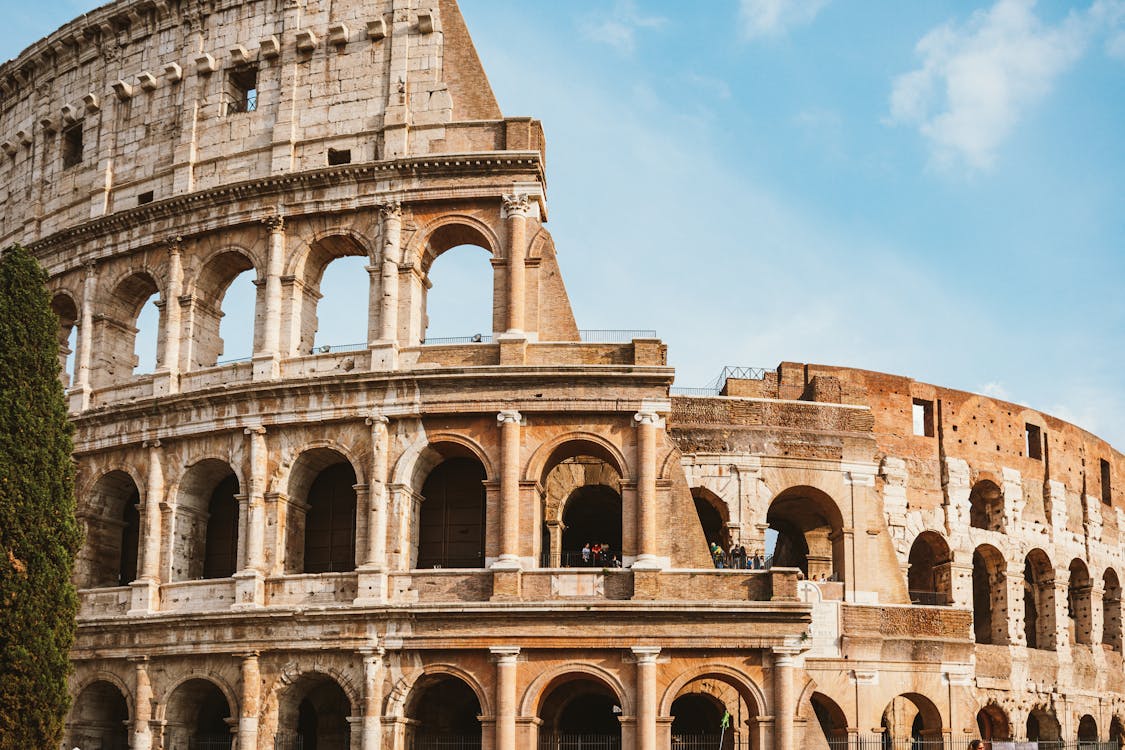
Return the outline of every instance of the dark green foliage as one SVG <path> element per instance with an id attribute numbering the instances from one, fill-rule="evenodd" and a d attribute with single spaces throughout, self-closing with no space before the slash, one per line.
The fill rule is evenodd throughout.
<path id="1" fill-rule="evenodd" d="M 27 251 L 15 245 L 0 256 L 0 750 L 46 750 L 58 747 L 69 702 L 67 691 L 68 654 L 74 638 L 77 598 L 70 576 L 81 536 L 75 516 L 71 433 L 59 376 L 58 321 L 50 307 L 43 271 Z"/>

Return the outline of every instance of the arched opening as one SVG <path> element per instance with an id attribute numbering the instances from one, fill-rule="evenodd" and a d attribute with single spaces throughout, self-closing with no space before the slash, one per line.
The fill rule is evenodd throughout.
<path id="1" fill-rule="evenodd" d="M 1023 590 L 1024 598 L 1024 631 L 1027 647 L 1051 650 L 1055 649 L 1054 571 L 1050 561 L 1045 552 L 1039 549 L 1034 549 L 1025 557 Z"/>
<path id="2" fill-rule="evenodd" d="M 178 686 L 168 699 L 164 732 L 164 747 L 192 750 L 230 750 L 233 739 L 232 733 L 236 728 L 236 720 L 232 715 L 231 708 L 224 694 L 214 683 L 204 679 L 191 679 Z"/>
<path id="3" fill-rule="evenodd" d="M 771 565 L 778 567 L 797 567 L 811 580 L 843 580 L 845 552 L 842 533 L 843 523 L 838 507 L 831 497 L 811 487 L 798 487 L 785 490 L 773 500 L 767 513 L 767 523 L 776 536 Z"/>
<path id="4" fill-rule="evenodd" d="M 830 698 L 820 693 L 814 692 L 809 699 L 809 704 L 816 722 L 806 721 L 806 736 L 803 746 L 811 748 L 846 748 L 848 740 L 847 721 L 846 717 L 839 705 Z"/>
<path id="5" fill-rule="evenodd" d="M 94 485 L 79 512 L 80 519 L 85 523 L 85 540 L 74 568 L 78 588 L 93 588 L 126 585 L 136 579 L 137 575 L 140 522 L 138 507 L 140 500 L 139 490 L 131 477 L 123 471 L 113 471 L 100 478 Z"/>
<path id="6" fill-rule="evenodd" d="M 421 301 L 421 323 L 408 339 L 411 343 L 456 343 L 466 340 L 471 341 L 480 333 L 482 342 L 490 340 L 492 332 L 505 330 L 504 309 L 498 302 L 506 293 L 506 266 L 492 266 L 490 242 L 478 229 L 466 224 L 447 224 L 434 230 L 427 238 L 421 259 L 422 277 L 411 281 L 416 286 L 413 290 Z"/>
<path id="7" fill-rule="evenodd" d="M 290 686 L 280 698 L 278 708 L 278 720 L 274 746 L 276 750 L 348 750 L 350 739 L 348 717 L 352 715 L 352 707 L 347 695 L 337 682 L 325 675 L 314 673 L 303 675 Z"/>
<path id="8" fill-rule="evenodd" d="M 417 568 L 484 568 L 484 545 L 486 501 L 484 483 L 487 475 L 479 459 L 465 455 L 451 455 L 429 473 L 422 487 L 422 500 L 419 516 Z"/>
<path id="9" fill-rule="evenodd" d="M 942 719 L 936 705 L 926 697 L 916 693 L 910 693 L 897 696 L 888 704 L 883 713 L 881 721 L 883 732 L 883 745 L 886 750 L 931 746 L 942 747 Z"/>
<path id="10" fill-rule="evenodd" d="M 494 329 L 492 298 L 494 274 L 488 251 L 476 245 L 469 244 L 456 246 L 441 254 L 427 271 L 426 282 L 422 288 L 425 301 L 422 331 L 422 344 L 461 343 L 467 338 L 471 343 L 479 335 L 481 342 L 489 341 Z"/>
<path id="11" fill-rule="evenodd" d="M 620 748 L 621 736 L 620 718 L 622 711 L 619 700 L 613 690 L 601 681 L 583 674 L 575 674 L 558 679 L 550 686 L 540 706 L 538 715 L 540 720 L 539 750 L 571 750 L 578 747 L 602 748 L 609 750 Z"/>
<path id="12" fill-rule="evenodd" d="M 152 276 L 145 272 L 137 272 L 120 282 L 106 298 L 102 314 L 96 321 L 97 331 L 95 344 L 91 352 L 94 371 L 92 385 L 95 389 L 114 385 L 138 374 L 153 372 L 161 365 L 160 346 L 162 339 L 158 301 L 158 286 Z"/>
<path id="13" fill-rule="evenodd" d="M 1026 723 L 1026 739 L 1031 742 L 1057 742 L 1061 740 L 1061 727 L 1053 712 L 1036 708 L 1029 713 Z"/>
<path id="14" fill-rule="evenodd" d="M 103 748 L 107 750 L 123 750 L 128 747 L 129 721 L 128 707 L 125 698 L 116 686 L 106 681 L 96 681 L 84 688 L 76 698 L 70 711 L 66 726 L 66 748 Z"/>
<path id="15" fill-rule="evenodd" d="M 946 606 L 952 603 L 951 554 L 948 544 L 940 534 L 930 531 L 925 531 L 918 535 L 911 547 L 909 557 L 908 588 L 910 599 L 913 604 Z"/>
<path id="16" fill-rule="evenodd" d="M 215 459 L 207 459 L 192 466 L 185 473 L 181 482 L 175 510 L 175 532 L 173 539 L 171 580 L 176 581 L 230 577 L 236 571 L 239 527 L 238 480 L 228 463 Z"/>
<path id="17" fill-rule="evenodd" d="M 1119 748 L 1125 746 L 1125 725 L 1120 716 L 1114 715 L 1111 720 L 1109 730 L 1109 739 L 1113 746 Z"/>
<path id="18" fill-rule="evenodd" d="M 355 488 L 356 474 L 350 462 L 339 452 L 328 448 L 317 448 L 302 453 L 294 464 L 289 481 L 290 501 L 287 523 L 287 542 L 286 571 L 292 573 L 350 572 L 355 566 L 356 502 Z"/>
<path id="19" fill-rule="evenodd" d="M 615 567 L 623 564 L 625 536 L 622 500 L 620 492 L 622 475 L 615 459 L 604 447 L 590 441 L 579 440 L 563 444 L 552 452 L 543 472 L 543 524 L 541 553 L 543 566 L 554 567 L 595 566 L 600 567 Z"/>
<path id="20" fill-rule="evenodd" d="M 55 294 L 51 301 L 51 308 L 59 320 L 59 329 L 58 333 L 59 351 L 60 378 L 65 388 L 72 384 L 74 373 L 73 367 L 78 327 L 78 310 L 73 300 L 67 294 Z"/>
<path id="21" fill-rule="evenodd" d="M 369 326 L 370 273 L 366 270 L 370 260 L 367 251 L 352 238 L 344 235 L 334 235 L 314 242 L 294 275 L 303 283 L 293 291 L 294 320 L 300 320 L 300 327 L 289 335 L 291 354 L 301 355 L 347 347 L 366 348 Z"/>
<path id="22" fill-rule="evenodd" d="M 252 261 L 241 252 L 232 250 L 220 253 L 207 261 L 194 284 L 190 304 L 191 336 L 187 344 L 191 350 L 190 368 L 204 368 L 216 365 L 221 360 L 225 362 L 252 356 L 257 289 L 254 284 L 256 276 Z"/>
<path id="23" fill-rule="evenodd" d="M 727 566 L 726 553 L 732 552 L 732 544 L 728 524 L 729 519 L 727 505 L 719 498 L 704 488 L 694 488 L 692 493 L 696 514 L 701 526 L 709 549 L 713 550 L 717 547 L 723 554 L 723 560 L 722 565 Z"/>
<path id="24" fill-rule="evenodd" d="M 970 494 L 970 527 L 993 531 L 1004 531 L 1004 514 L 1003 495 L 1000 487 L 990 480 L 981 480 L 974 485 Z"/>
<path id="25" fill-rule="evenodd" d="M 998 741 L 1011 741 L 1011 729 L 1007 715 L 997 704 L 990 703 L 978 711 L 976 721 L 980 738 L 987 742 Z"/>
<path id="26" fill-rule="evenodd" d="M 482 735 L 480 720 L 482 712 L 478 697 L 471 687 L 459 678 L 447 675 L 429 675 L 421 678 L 413 688 L 406 709 L 406 716 L 410 721 L 406 746 L 410 750 L 473 750 L 481 747 Z"/>
<path id="27" fill-rule="evenodd" d="M 1087 714 L 1080 717 L 1077 734 L 1077 738 L 1080 743 L 1097 743 L 1099 738 L 1097 724 L 1093 716 Z"/>
<path id="28" fill-rule="evenodd" d="M 1006 564 L 1000 552 L 990 545 L 981 545 L 974 551 L 972 580 L 973 584 L 973 614 L 974 636 L 976 643 L 1001 645 L 1008 643 Z"/>
<path id="29" fill-rule="evenodd" d="M 1118 577 L 1114 569 L 1108 567 L 1103 576 L 1103 626 L 1102 643 L 1119 654 L 1122 650 L 1122 640 L 1121 613 L 1122 609 L 1121 588 Z"/>
<path id="30" fill-rule="evenodd" d="M 755 723 L 760 709 L 747 686 L 739 683 L 726 674 L 704 674 L 694 678 L 678 691 L 669 709 L 673 719 L 671 729 L 673 750 L 729 750 L 734 747 L 743 750 L 757 750 L 759 738 Z M 802 742 L 801 747 L 809 746 L 809 742 Z"/>
<path id="31" fill-rule="evenodd" d="M 1087 567 L 1083 561 L 1076 558 L 1070 563 L 1067 595 L 1068 615 L 1068 631 L 1071 643 L 1090 645 L 1093 641 L 1092 626 L 1092 604 L 1091 597 L 1092 583 Z"/>

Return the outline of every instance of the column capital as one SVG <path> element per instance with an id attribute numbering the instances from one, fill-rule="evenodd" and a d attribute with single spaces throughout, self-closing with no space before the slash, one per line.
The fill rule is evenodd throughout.
<path id="1" fill-rule="evenodd" d="M 528 194 L 520 193 L 513 193 L 502 195 L 502 204 L 506 218 L 516 217 L 525 218 L 531 215 L 531 198 Z"/>
<path id="2" fill-rule="evenodd" d="M 497 422 L 502 425 L 507 423 L 522 424 L 523 417 L 519 411 L 515 410 L 505 410 L 498 413 L 497 418 Z"/>
<path id="3" fill-rule="evenodd" d="M 91 278 L 96 276 L 99 261 L 95 259 L 84 261 L 83 266 L 86 272 L 87 277 Z"/>
<path id="4" fill-rule="evenodd" d="M 634 420 L 638 425 L 647 424 L 658 426 L 661 424 L 662 420 L 661 416 L 656 411 L 648 410 L 642 410 L 634 414 Z"/>
<path id="5" fill-rule="evenodd" d="M 373 413 L 365 418 L 365 425 L 375 427 L 381 425 L 387 425 L 390 421 L 388 417 L 380 413 Z"/>
<path id="6" fill-rule="evenodd" d="M 250 650 L 248 651 L 240 651 L 234 652 L 233 656 L 243 659 L 257 659 L 261 653 L 257 650 Z"/>
<path id="7" fill-rule="evenodd" d="M 158 438 L 151 438 L 153 439 L 144 440 L 141 446 L 147 449 L 159 449 L 163 447 L 162 441 Z"/>
<path id="8" fill-rule="evenodd" d="M 384 220 L 389 219 L 401 219 L 402 213 L 402 206 L 400 201 L 396 199 L 390 199 L 378 205 L 380 213 Z"/>
<path id="9" fill-rule="evenodd" d="M 183 238 L 179 235 L 172 235 L 165 238 L 165 245 L 170 255 L 181 255 Z"/>
<path id="10" fill-rule="evenodd" d="M 244 434 L 249 435 L 265 435 L 267 432 L 266 428 L 262 425 L 254 425 L 248 426 L 244 428 Z"/>
<path id="11" fill-rule="evenodd" d="M 805 650 L 799 647 L 785 646 L 780 647 L 775 647 L 771 649 L 773 660 L 774 667 L 792 667 L 795 665 L 796 657 Z"/>
<path id="12" fill-rule="evenodd" d="M 491 646 L 488 650 L 498 664 L 515 664 L 522 648 L 516 646 Z"/>
<path id="13" fill-rule="evenodd" d="M 270 232 L 282 232 L 284 229 L 284 217 L 278 213 L 261 219 L 261 223 L 266 226 Z"/>
<path id="14" fill-rule="evenodd" d="M 631 646 L 630 650 L 634 656 L 637 664 L 655 664 L 658 657 L 661 651 L 661 647 L 655 646 Z"/>

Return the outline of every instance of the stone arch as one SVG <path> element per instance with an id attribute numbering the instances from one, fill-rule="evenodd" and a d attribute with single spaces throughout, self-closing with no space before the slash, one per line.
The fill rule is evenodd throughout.
<path id="1" fill-rule="evenodd" d="M 845 713 L 836 701 L 824 693 L 815 690 L 816 684 L 810 681 L 807 685 L 802 698 L 798 703 L 799 711 L 804 710 L 807 705 L 805 728 L 806 737 L 810 731 L 815 733 L 818 729 L 826 744 L 832 742 L 834 746 L 847 738 L 849 724 Z M 806 740 L 805 745 L 811 744 Z"/>
<path id="2" fill-rule="evenodd" d="M 262 280 L 262 274 L 253 255 L 241 246 L 229 245 L 212 252 L 203 259 L 198 272 L 184 285 L 191 301 L 187 309 L 181 310 L 191 320 L 189 361 L 185 364 L 188 369 L 212 367 L 225 352 L 225 344 L 220 334 L 222 319 L 224 315 L 223 304 L 230 286 L 238 276 L 247 271 L 256 271 L 256 280 Z"/>
<path id="3" fill-rule="evenodd" d="M 155 719 L 166 719 L 169 700 L 174 693 L 187 683 L 194 681 L 200 681 L 209 683 L 219 690 L 232 708 L 232 712 L 236 712 L 239 706 L 238 693 L 226 679 L 220 675 L 210 671 L 201 671 L 194 669 L 189 669 L 161 687 L 154 686 L 154 702 L 157 707 Z"/>
<path id="4" fill-rule="evenodd" d="M 292 496 L 294 490 L 307 489 L 314 476 L 302 472 L 313 471 L 312 464 L 299 465 L 301 457 L 315 451 L 329 451 L 337 454 L 349 463 L 356 473 L 357 483 L 365 482 L 364 463 L 357 458 L 355 449 L 336 440 L 324 439 L 305 442 L 292 448 L 279 461 L 279 471 L 275 473 L 271 483 L 271 491 Z"/>
<path id="5" fill-rule="evenodd" d="M 430 472 L 447 457 L 461 456 L 475 458 L 484 468 L 486 481 L 496 481 L 497 477 L 493 464 L 483 446 L 474 439 L 458 433 L 441 431 L 428 434 L 425 442 L 415 442 L 400 455 L 391 471 L 392 483 L 409 487 L 419 492 L 423 483 Z"/>
<path id="6" fill-rule="evenodd" d="M 731 549 L 732 542 L 729 529 L 730 516 L 728 504 L 714 492 L 702 486 L 693 486 L 690 491 L 694 504 L 696 515 L 708 544 L 718 544 L 722 550 L 726 551 Z"/>
<path id="7" fill-rule="evenodd" d="M 356 554 L 357 503 L 355 488 L 364 481 L 356 462 L 336 444 L 327 445 L 325 440 L 306 445 L 288 471 L 287 494 L 289 502 L 285 533 L 286 544 L 285 567 L 286 572 L 339 572 L 354 569 Z"/>
<path id="8" fill-rule="evenodd" d="M 948 543 L 940 532 L 932 530 L 926 530 L 918 534 L 911 545 L 909 554 L 908 591 L 912 603 L 924 605 L 952 605 L 952 552 Z"/>
<path id="9" fill-rule="evenodd" d="M 1077 729 L 1077 740 L 1080 742 L 1097 742 L 1099 739 L 1099 732 L 1096 719 L 1091 714 L 1083 714 L 1079 719 Z"/>
<path id="10" fill-rule="evenodd" d="M 1068 632 L 1071 643 L 1089 645 L 1093 643 L 1092 613 L 1092 580 L 1085 562 L 1079 558 L 1073 558 L 1068 567 L 1069 572 L 1067 596 Z"/>
<path id="11" fill-rule="evenodd" d="M 1055 571 L 1046 552 L 1039 548 L 1034 548 L 1026 555 L 1024 563 L 1024 634 L 1028 648 L 1055 650 L 1056 625 L 1055 620 Z"/>
<path id="12" fill-rule="evenodd" d="M 720 663 L 707 663 L 682 672 L 670 682 L 661 696 L 659 703 L 659 716 L 669 716 L 672 703 L 688 684 L 705 677 L 713 676 L 736 686 L 739 691 L 752 698 L 755 706 L 761 715 L 772 715 L 773 705 L 767 694 L 752 677 L 729 665 Z"/>
<path id="13" fill-rule="evenodd" d="M 494 714 L 488 693 L 475 675 L 459 666 L 443 662 L 424 665 L 422 669 L 401 677 L 388 693 L 386 701 L 386 715 L 395 718 L 405 718 L 409 699 L 416 685 L 426 677 L 441 676 L 453 677 L 462 681 L 473 691 L 480 705 L 482 715 L 489 716 Z"/>
<path id="14" fill-rule="evenodd" d="M 319 669 L 299 671 L 295 665 L 291 665 L 280 676 L 270 697 L 272 706 L 276 706 L 277 717 L 274 741 L 277 746 L 293 747 L 302 742 L 308 747 L 310 735 L 318 744 L 324 740 L 331 746 L 346 747 L 351 733 L 347 718 L 355 715 L 360 698 L 354 686 L 332 669 Z"/>
<path id="15" fill-rule="evenodd" d="M 971 527 L 991 531 L 1003 531 L 1005 527 L 1004 502 L 1003 491 L 998 484 L 989 479 L 980 479 L 973 485 L 969 499 L 969 518 Z"/>
<path id="16" fill-rule="evenodd" d="M 443 253 L 455 247 L 466 245 L 474 245 L 486 251 L 495 258 L 501 258 L 506 245 L 488 223 L 474 216 L 463 213 L 448 213 L 435 219 L 419 229 L 406 249 L 405 259 L 416 261 L 423 272 L 427 272 L 437 258 Z"/>
<path id="17" fill-rule="evenodd" d="M 1054 711 L 1050 706 L 1041 705 L 1033 708 L 1028 714 L 1025 725 L 1025 735 L 1026 739 L 1033 742 L 1044 741 L 1057 741 L 1062 739 L 1062 732 L 1060 723 Z"/>
<path id="18" fill-rule="evenodd" d="M 1001 645 L 1008 643 L 1008 606 L 1007 563 L 1002 553 L 991 545 L 983 544 L 974 549 L 972 576 L 974 639 L 976 643 Z"/>
<path id="19" fill-rule="evenodd" d="M 237 472 L 226 460 L 214 457 L 207 457 L 192 463 L 186 468 L 177 484 L 174 527 L 175 533 L 172 539 L 172 557 L 171 580 L 176 581 L 230 577 L 237 569 L 237 554 L 239 535 L 239 504 L 236 497 L 241 489 Z"/>
<path id="20" fill-rule="evenodd" d="M 521 716 L 532 716 L 537 715 L 549 690 L 559 679 L 569 675 L 579 675 L 602 682 L 612 691 L 624 715 L 633 715 L 635 709 L 629 699 L 630 693 L 614 673 L 597 664 L 579 661 L 554 667 L 537 675 L 527 687 L 519 703 Z"/>
<path id="21" fill-rule="evenodd" d="M 59 321 L 58 335 L 60 376 L 65 387 L 72 383 L 74 373 L 67 370 L 67 365 L 72 352 L 71 341 L 72 335 L 78 330 L 80 319 L 79 309 L 74 298 L 69 291 L 59 290 L 52 292 L 50 306 Z"/>
<path id="22" fill-rule="evenodd" d="M 565 670 L 541 686 L 534 707 L 534 715 L 539 721 L 539 735 L 541 743 L 553 746 L 567 746 L 583 737 L 599 736 L 611 746 L 620 739 L 621 729 L 620 716 L 624 714 L 621 697 L 613 684 L 585 670 Z"/>
<path id="23" fill-rule="evenodd" d="M 673 747 L 719 747 L 719 738 L 723 738 L 722 748 L 745 747 L 755 749 L 761 745 L 756 719 L 764 714 L 762 698 L 753 681 L 731 669 L 719 670 L 703 668 L 694 670 L 692 675 L 682 675 L 665 691 L 661 715 L 671 717 L 670 729 Z M 730 729 L 724 732 L 718 725 L 726 712 L 730 714 Z"/>
<path id="24" fill-rule="evenodd" d="M 84 541 L 75 564 L 75 579 L 79 588 L 90 588 L 125 585 L 135 579 L 138 573 L 139 548 L 141 536 L 141 522 L 138 507 L 141 501 L 141 487 L 131 471 L 123 468 L 109 468 L 87 484 L 77 513 L 85 528 Z"/>
<path id="25" fill-rule="evenodd" d="M 331 263 L 344 257 L 362 257 L 370 262 L 371 250 L 365 239 L 349 231 L 325 231 L 304 242 L 293 255 L 289 267 L 289 274 L 294 280 L 287 291 L 291 314 L 291 319 L 296 326 L 290 330 L 287 350 L 290 355 L 309 354 L 313 349 L 319 325 L 318 306 L 322 296 L 320 287 L 326 270 Z M 369 302 L 370 295 L 364 301 Z"/>
<path id="26" fill-rule="evenodd" d="M 621 449 L 608 438 L 598 433 L 587 431 L 571 431 L 558 436 L 538 446 L 532 454 L 525 466 L 523 481 L 543 483 L 553 466 L 568 457 L 582 454 L 581 451 L 604 460 L 616 469 L 624 482 L 632 481 L 633 476 L 630 465 Z"/>
<path id="27" fill-rule="evenodd" d="M 843 517 L 838 504 L 827 492 L 812 486 L 791 486 L 778 494 L 770 501 L 766 516 L 767 524 L 778 534 L 772 565 L 799 567 L 811 581 L 821 577 L 843 581 L 845 572 L 845 546 L 843 542 Z"/>
<path id="28" fill-rule="evenodd" d="M 163 296 L 164 292 L 160 277 L 146 267 L 130 268 L 105 286 L 110 290 L 100 301 L 100 316 L 95 318 L 94 345 L 91 352 L 92 384 L 95 389 L 110 386 L 132 377 L 139 360 L 135 350 L 138 329 L 136 325 L 143 308 L 155 296 Z M 156 368 L 162 366 L 163 316 L 161 311 L 156 333 Z"/>
<path id="29" fill-rule="evenodd" d="M 1112 742 L 1116 742 L 1118 747 L 1125 745 L 1125 721 L 1119 713 L 1113 713 L 1109 726 L 1108 739 Z"/>
<path id="30" fill-rule="evenodd" d="M 909 692 L 897 695 L 889 702 L 883 712 L 881 722 L 885 736 L 889 736 L 892 742 L 899 741 L 910 741 L 916 738 L 933 738 L 942 736 L 943 719 L 940 711 L 934 701 L 921 693 Z"/>
<path id="31" fill-rule="evenodd" d="M 553 238 L 548 230 L 544 226 L 540 226 L 528 243 L 527 258 L 543 258 L 545 248 L 554 248 Z"/>
<path id="32" fill-rule="evenodd" d="M 485 566 L 488 504 L 486 488 L 487 474 L 483 465 L 475 455 L 459 450 L 460 445 L 445 443 L 446 451 L 438 462 L 428 471 L 418 493 L 421 501 L 415 508 L 417 534 L 413 535 L 416 543 L 412 551 L 415 555 L 414 567 L 480 568 Z"/>
<path id="33" fill-rule="evenodd" d="M 1122 653 L 1122 591 L 1118 575 L 1113 567 L 1107 567 L 1103 575 L 1103 629 L 1101 642 L 1118 653 Z"/>
<path id="34" fill-rule="evenodd" d="M 73 692 L 74 698 L 66 719 L 66 747 L 125 747 L 130 733 L 129 728 L 133 714 L 131 697 L 122 682 L 114 675 L 107 673 L 99 673 L 82 683 L 81 687 Z"/>
<path id="35" fill-rule="evenodd" d="M 986 741 L 1009 741 L 1012 737 L 1011 724 L 1006 711 L 994 701 L 990 701 L 977 712 L 976 722 L 980 738 Z"/>

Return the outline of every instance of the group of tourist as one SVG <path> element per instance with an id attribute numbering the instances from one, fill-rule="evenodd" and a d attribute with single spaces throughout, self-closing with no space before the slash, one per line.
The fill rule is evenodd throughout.
<path id="1" fill-rule="evenodd" d="M 767 567 L 766 559 L 758 550 L 750 557 L 744 545 L 738 544 L 726 552 L 718 543 L 713 541 L 710 545 L 710 553 L 716 568 L 751 569 L 762 569 Z"/>
<path id="2" fill-rule="evenodd" d="M 591 544 L 587 541 L 582 548 L 580 553 L 583 567 L 611 567 L 620 568 L 622 564 L 617 554 L 612 553 L 610 545 L 606 544 L 598 543 Z"/>

